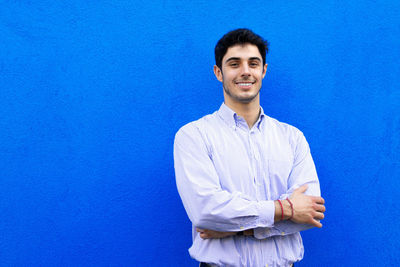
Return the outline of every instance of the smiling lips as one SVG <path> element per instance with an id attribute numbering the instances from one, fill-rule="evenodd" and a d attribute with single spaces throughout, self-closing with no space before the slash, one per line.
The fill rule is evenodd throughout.
<path id="1" fill-rule="evenodd" d="M 250 89 L 254 82 L 238 82 L 236 83 L 240 88 L 245 89 Z"/>

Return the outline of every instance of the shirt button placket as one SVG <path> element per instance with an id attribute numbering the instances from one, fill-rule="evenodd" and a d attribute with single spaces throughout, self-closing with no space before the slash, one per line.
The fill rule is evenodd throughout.
<path id="1" fill-rule="evenodd" d="M 259 171 L 260 167 L 259 165 L 260 163 L 259 161 L 260 157 L 256 148 L 258 147 L 255 144 L 256 133 L 253 129 L 252 131 L 251 129 L 249 138 L 251 145 L 251 149 L 254 165 L 253 163 L 253 168 L 255 177 L 254 177 L 256 188 L 256 196 L 257 200 L 261 200 L 265 198 L 263 198 L 262 189 L 262 184 L 260 180 L 260 175 Z"/>
<path id="2" fill-rule="evenodd" d="M 254 177 L 254 181 L 256 194 L 256 199 L 259 200 L 260 200 L 260 192 L 259 188 L 258 183 L 257 163 L 255 150 L 254 143 L 253 138 L 254 140 L 254 132 L 255 131 L 251 130 L 248 132 L 249 146 L 251 147 L 249 147 L 252 159 L 251 158 L 251 163 Z"/>
<path id="3" fill-rule="evenodd" d="M 260 147 L 259 145 L 255 146 L 255 151 L 257 167 L 257 184 L 259 193 L 259 197 L 261 200 L 265 200 L 267 199 L 265 190 L 264 185 L 264 179 L 262 157 Z M 256 139 L 256 141 L 257 145 L 261 141 L 257 139 L 258 137 L 259 139 L 260 135 L 258 131 L 256 131 L 254 136 Z"/>

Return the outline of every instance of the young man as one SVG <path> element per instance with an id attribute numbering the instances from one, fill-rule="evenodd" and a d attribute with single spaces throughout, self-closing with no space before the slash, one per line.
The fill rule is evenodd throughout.
<path id="1" fill-rule="evenodd" d="M 222 83 L 224 97 L 224 101 L 219 110 L 198 120 L 183 126 L 175 136 L 174 155 L 177 187 L 187 213 L 193 225 L 193 244 L 189 251 L 190 255 L 204 266 L 291 266 L 294 262 L 302 260 L 304 251 L 300 231 L 314 227 L 323 227 L 319 221 L 323 219 L 325 210 L 324 201 L 320 196 L 319 182 L 307 142 L 302 133 L 294 127 L 268 117 L 260 106 L 260 91 L 267 68 L 265 58 L 268 51 L 267 42 L 248 29 L 237 29 L 226 34 L 220 39 L 215 48 L 216 64 L 214 68 L 215 77 Z"/>

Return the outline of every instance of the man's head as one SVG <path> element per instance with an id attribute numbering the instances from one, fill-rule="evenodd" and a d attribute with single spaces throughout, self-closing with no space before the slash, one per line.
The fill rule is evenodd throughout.
<path id="1" fill-rule="evenodd" d="M 231 31 L 224 35 L 218 42 L 215 47 L 215 61 L 217 66 L 221 69 L 222 65 L 222 60 L 226 53 L 229 48 L 236 45 L 240 44 L 242 45 L 247 43 L 257 46 L 259 52 L 262 57 L 264 66 L 266 62 L 266 55 L 268 52 L 268 42 L 258 35 L 248 29 L 237 29 L 232 31 Z"/>
<path id="2" fill-rule="evenodd" d="M 267 43 L 261 37 L 246 29 L 239 29 L 230 32 L 223 36 L 217 44 L 215 49 L 216 63 L 214 67 L 214 72 L 218 80 L 223 84 L 225 104 L 229 106 L 253 103 L 259 106 L 259 92 L 261 88 L 263 79 L 266 73 L 267 67 L 265 63 L 265 57 L 267 50 Z"/>

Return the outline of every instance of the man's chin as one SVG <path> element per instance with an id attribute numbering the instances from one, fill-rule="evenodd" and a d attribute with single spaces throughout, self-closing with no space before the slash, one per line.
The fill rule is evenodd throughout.
<path id="1" fill-rule="evenodd" d="M 237 95 L 239 96 L 234 96 L 234 99 L 239 102 L 244 103 L 249 103 L 253 101 L 258 95 L 257 93 L 256 95 L 244 96 Z"/>
<path id="2" fill-rule="evenodd" d="M 243 103 L 246 104 L 251 102 L 255 99 L 256 99 L 259 94 L 259 92 L 255 93 L 257 94 L 252 94 L 244 92 L 241 93 L 243 94 L 232 94 L 228 89 L 227 91 L 225 87 L 224 89 L 225 93 L 233 100 L 237 102 Z"/>

